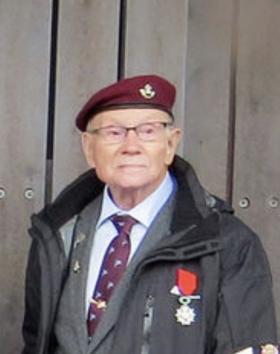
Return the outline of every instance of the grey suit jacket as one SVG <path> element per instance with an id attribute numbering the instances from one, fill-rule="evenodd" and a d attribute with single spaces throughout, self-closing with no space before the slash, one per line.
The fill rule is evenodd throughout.
<path id="1" fill-rule="evenodd" d="M 84 209 L 77 220 L 74 235 L 73 247 L 71 257 L 71 273 L 62 296 L 55 330 L 61 346 L 55 354 L 109 354 L 114 332 L 114 326 L 118 318 L 119 310 L 128 289 L 132 277 L 137 266 L 149 251 L 154 248 L 158 241 L 169 234 L 169 227 L 171 220 L 174 202 L 174 195 L 172 195 L 163 207 L 160 212 L 154 220 L 145 237 L 132 259 L 123 277 L 114 291 L 107 308 L 97 329 L 90 343 L 88 344 L 87 330 L 86 326 L 85 293 L 90 255 L 94 237 L 96 224 L 99 217 L 101 205 L 101 197 L 96 199 Z"/>

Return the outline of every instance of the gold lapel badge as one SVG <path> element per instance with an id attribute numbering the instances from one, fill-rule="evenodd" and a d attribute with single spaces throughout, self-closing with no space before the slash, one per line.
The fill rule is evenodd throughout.
<path id="1" fill-rule="evenodd" d="M 74 264 L 73 271 L 75 274 L 79 273 L 81 269 L 81 268 L 80 264 L 78 260 L 76 260 Z"/>
<path id="2" fill-rule="evenodd" d="M 154 89 L 150 84 L 146 84 L 144 87 L 139 89 L 139 91 L 142 97 L 146 98 L 147 99 L 151 99 L 156 95 L 156 91 Z"/>
<path id="3" fill-rule="evenodd" d="M 82 242 L 86 239 L 86 235 L 82 233 L 78 234 L 78 235 L 74 243 L 74 249 Z"/>

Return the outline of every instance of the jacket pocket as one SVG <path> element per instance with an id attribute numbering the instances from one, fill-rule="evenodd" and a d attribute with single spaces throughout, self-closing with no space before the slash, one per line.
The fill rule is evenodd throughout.
<path id="1" fill-rule="evenodd" d="M 143 323 L 143 340 L 141 348 L 141 354 L 149 354 L 150 352 L 150 348 L 151 342 L 150 344 L 151 336 L 151 332 L 153 320 L 154 310 L 154 297 L 150 295 L 149 295 L 146 300 L 145 307 Z"/>

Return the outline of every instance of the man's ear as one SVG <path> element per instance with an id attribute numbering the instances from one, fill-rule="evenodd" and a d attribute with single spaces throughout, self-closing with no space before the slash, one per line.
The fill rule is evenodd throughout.
<path id="1" fill-rule="evenodd" d="M 177 148 L 180 142 L 182 133 L 181 129 L 177 128 L 173 128 L 175 129 L 172 129 L 168 137 L 167 145 L 168 143 L 166 154 L 166 165 L 168 166 L 172 163 L 177 150 Z"/>
<path id="2" fill-rule="evenodd" d="M 87 132 L 83 132 L 81 135 L 81 140 L 83 152 L 89 167 L 94 168 L 95 168 L 94 150 L 93 143 L 93 139 L 91 134 Z"/>

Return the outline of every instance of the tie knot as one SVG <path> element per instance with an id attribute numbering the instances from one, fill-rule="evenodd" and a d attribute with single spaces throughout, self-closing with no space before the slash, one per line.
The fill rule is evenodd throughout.
<path id="1" fill-rule="evenodd" d="M 120 215 L 116 214 L 111 217 L 111 220 L 119 233 L 124 233 L 127 235 L 129 235 L 134 224 L 135 225 L 137 222 L 137 220 L 136 220 L 132 217 L 129 215 Z"/>

